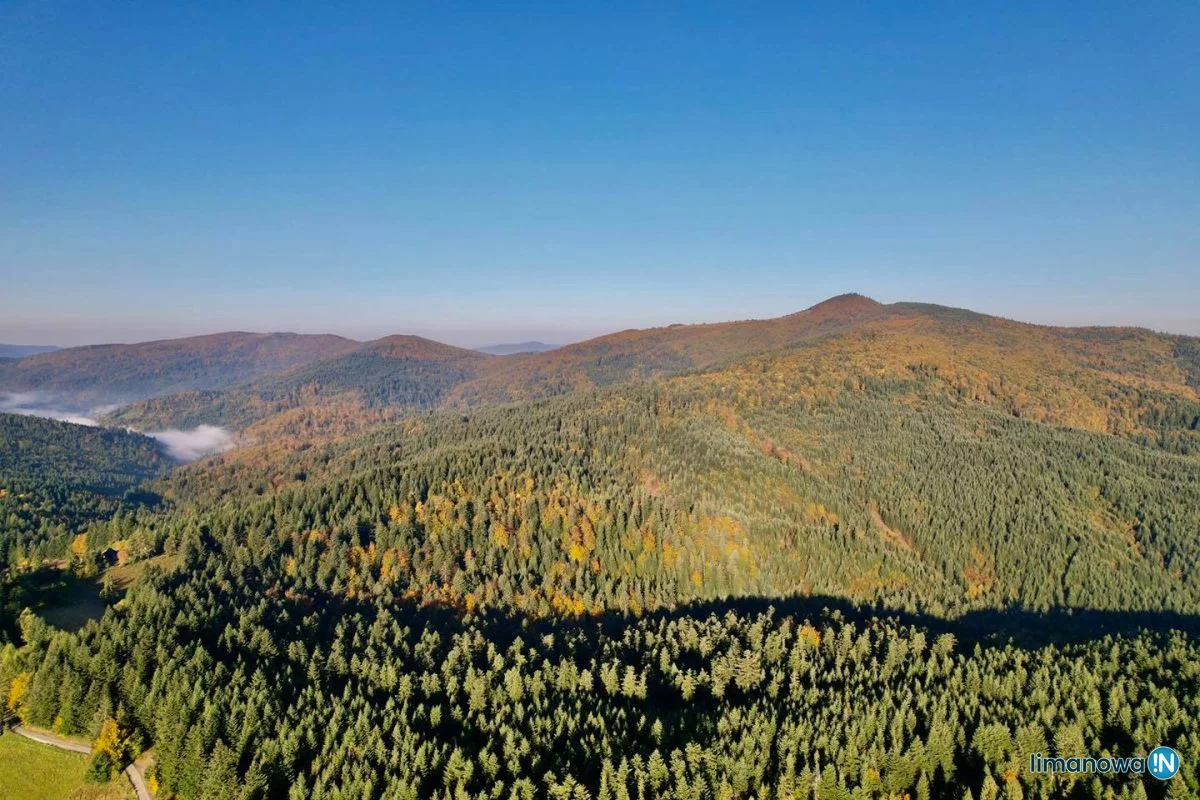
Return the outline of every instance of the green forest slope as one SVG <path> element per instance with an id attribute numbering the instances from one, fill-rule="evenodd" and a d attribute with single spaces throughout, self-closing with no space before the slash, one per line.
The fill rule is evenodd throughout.
<path id="1" fill-rule="evenodd" d="M 35 565 L 45 558 L 64 556 L 71 537 L 85 529 L 90 522 L 109 518 L 120 510 L 130 510 L 151 501 L 151 496 L 137 489 L 145 480 L 166 474 L 175 464 L 152 438 L 121 430 L 83 426 L 28 416 L 0 413 L 0 577 L 9 565 Z"/>

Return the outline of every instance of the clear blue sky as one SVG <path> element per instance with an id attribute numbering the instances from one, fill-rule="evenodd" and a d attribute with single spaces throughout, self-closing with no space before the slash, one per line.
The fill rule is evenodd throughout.
<path id="1" fill-rule="evenodd" d="M 842 292 L 944 303 L 1045 323 L 1130 323 L 1200 335 L 1200 3 L 788 4 L 548 4 L 124 3 L 9 0 L 0 14 L 0 341 L 72 344 L 235 329 L 329 331 L 360 337 L 414 331 L 463 345 L 536 337 L 559 342 L 628 326 L 778 315 Z"/>

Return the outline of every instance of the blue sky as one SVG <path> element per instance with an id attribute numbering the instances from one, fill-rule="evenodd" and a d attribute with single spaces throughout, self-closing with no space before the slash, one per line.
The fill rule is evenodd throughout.
<path id="1" fill-rule="evenodd" d="M 1129 323 L 1200 335 L 1200 3 L 1179 3 L 575 4 L 234 4 L 17 2 L 0 3 L 0 341 L 65 344 L 140 339 L 229 329 L 331 331 L 360 338 L 412 331 L 463 345 L 535 338 L 561 342 L 623 327 L 779 315 L 847 290 L 893 300 L 935 301 L 1043 323 Z"/>

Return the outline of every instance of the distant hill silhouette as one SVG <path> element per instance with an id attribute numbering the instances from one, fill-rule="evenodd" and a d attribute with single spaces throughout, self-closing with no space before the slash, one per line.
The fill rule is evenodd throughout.
<path id="1" fill-rule="evenodd" d="M 61 348 L 53 346 L 0 344 L 0 359 L 17 359 L 39 354 L 56 351 Z"/>
<path id="2" fill-rule="evenodd" d="M 494 355 L 509 355 L 544 352 L 558 349 L 560 345 L 548 344 L 538 341 L 527 341 L 519 343 L 499 344 L 477 347 L 477 351 Z"/>
<path id="3" fill-rule="evenodd" d="M 663 376 L 711 366 L 748 355 L 800 344 L 813 338 L 840 333 L 895 313 L 892 308 L 855 293 L 834 297 L 801 312 L 774 319 L 672 326 L 647 329 L 632 329 L 588 340 L 499 366 L 477 380 L 455 389 L 450 400 L 473 404 L 484 402 L 505 402 L 556 395 L 588 386 L 602 386 Z"/>
<path id="4" fill-rule="evenodd" d="M 350 399 L 353 409 L 390 408 L 395 410 L 435 408 L 450 389 L 481 374 L 494 357 L 415 336 L 395 335 L 357 345 L 349 351 L 279 374 L 247 382 L 224 390 L 188 392 L 144 401 L 116 411 L 111 421 L 144 429 L 160 427 L 188 427 L 200 424 L 215 424 L 243 428 L 255 422 L 301 406 L 343 406 Z"/>
<path id="5" fill-rule="evenodd" d="M 128 344 L 105 344 L 63 349 L 0 364 L 0 392 L 33 394 L 39 404 L 84 411 L 98 406 L 128 402 L 187 390 L 213 389 L 286 370 L 355 349 L 360 343 L 333 335 L 229 332 L 211 335 Z"/>

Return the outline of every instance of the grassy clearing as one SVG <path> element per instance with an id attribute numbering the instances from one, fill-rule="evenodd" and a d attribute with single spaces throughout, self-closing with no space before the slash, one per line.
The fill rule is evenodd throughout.
<path id="1" fill-rule="evenodd" d="M 7 800 L 133 800 L 133 791 L 124 776 L 117 776 L 108 784 L 99 786 L 85 783 L 84 778 L 88 757 L 34 742 L 10 732 L 0 734 L 0 798 Z"/>
<path id="2" fill-rule="evenodd" d="M 148 568 L 155 567 L 165 570 L 170 570 L 178 563 L 178 557 L 173 555 L 160 555 L 152 558 L 109 568 L 106 573 L 111 579 L 115 587 L 122 591 L 126 591 L 139 580 Z"/>
<path id="3" fill-rule="evenodd" d="M 67 570 L 54 566 L 47 566 L 34 571 L 21 573 L 8 580 L 6 586 L 9 596 L 6 605 L 8 614 L 14 622 L 19 609 L 29 607 L 51 624 L 68 631 L 79 630 L 88 620 L 99 618 L 104 612 L 106 605 L 100 596 L 100 587 L 97 582 L 76 577 Z"/>
<path id="4" fill-rule="evenodd" d="M 77 578 L 65 572 L 62 578 L 55 582 L 51 592 L 47 594 L 47 602 L 38 612 L 48 623 L 60 629 L 73 632 L 79 630 L 89 621 L 102 617 L 107 605 L 100 595 L 101 588 L 99 584 L 91 580 Z"/>
<path id="5" fill-rule="evenodd" d="M 29 607 L 50 624 L 60 629 L 72 632 L 77 631 L 89 621 L 101 618 L 107 608 L 117 597 L 107 602 L 101 596 L 102 579 L 107 575 L 117 593 L 123 593 L 139 580 L 149 566 L 171 569 L 178 560 L 173 556 L 162 555 L 151 559 L 109 568 L 104 575 L 93 578 L 80 578 L 72 574 L 64 562 L 45 566 L 37 570 L 21 574 L 10 581 L 10 615 L 14 620 L 18 610 L 23 607 Z M 15 635 L 15 629 L 8 632 Z"/>

